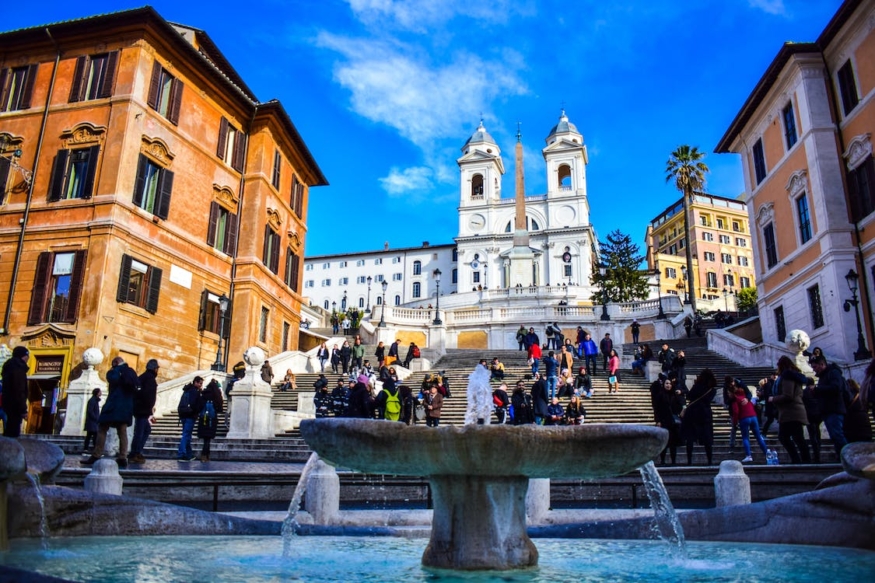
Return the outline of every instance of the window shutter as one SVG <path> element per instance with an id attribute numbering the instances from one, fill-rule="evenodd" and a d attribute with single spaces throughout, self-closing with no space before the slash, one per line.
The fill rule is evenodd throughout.
<path id="1" fill-rule="evenodd" d="M 242 173 L 244 166 L 244 160 L 247 140 L 247 136 L 242 132 L 238 132 L 238 139 L 235 140 L 233 156 L 232 157 L 232 168 Z"/>
<path id="2" fill-rule="evenodd" d="M 38 64 L 33 64 L 28 67 L 26 75 L 25 85 L 21 100 L 19 109 L 27 109 L 31 107 L 33 90 L 36 78 L 38 68 Z M 1 82 L 0 86 L 2 86 Z"/>
<path id="3" fill-rule="evenodd" d="M 112 51 L 107 55 L 107 59 L 105 63 L 105 73 L 103 81 L 99 89 L 98 98 L 111 97 L 115 78 L 119 53 L 119 51 Z"/>
<path id="4" fill-rule="evenodd" d="M 295 210 L 296 215 L 300 218 L 303 218 L 302 215 L 304 187 L 303 183 L 299 182 L 297 184 L 297 190 Z"/>
<path id="5" fill-rule="evenodd" d="M 69 100 L 69 102 L 77 102 L 83 99 L 82 93 L 85 88 L 84 78 L 86 66 L 88 60 L 88 56 L 81 56 L 77 58 L 74 72 Z"/>
<path id="6" fill-rule="evenodd" d="M 160 90 L 160 86 L 159 86 L 162 67 L 158 61 L 156 60 L 153 65 L 149 90 L 147 98 L 147 103 L 150 108 L 157 110 L 158 108 L 158 98 Z"/>
<path id="7" fill-rule="evenodd" d="M 139 154 L 137 171 L 132 201 L 135 206 L 142 207 L 143 201 L 143 197 L 145 186 L 145 180 L 148 161 L 143 154 Z"/>
<path id="8" fill-rule="evenodd" d="M 127 255 L 123 255 L 120 270 L 119 280 L 117 292 L 117 301 L 125 304 L 128 300 L 128 295 L 132 262 L 132 257 Z"/>
<path id="9" fill-rule="evenodd" d="M 48 288 L 51 277 L 52 262 L 53 254 L 50 252 L 44 252 L 39 255 L 37 262 L 32 296 L 28 319 L 28 325 L 35 325 L 43 322 L 46 300 L 48 293 Z"/>
<path id="10" fill-rule="evenodd" d="M 8 178 L 11 165 L 9 158 L 4 157 L 0 157 L 0 204 L 4 204 L 7 188 Z"/>
<path id="11" fill-rule="evenodd" d="M 84 281 L 85 267 L 87 255 L 87 250 L 80 250 L 75 253 L 73 271 L 70 283 L 69 299 L 65 312 L 63 322 L 70 323 L 76 323 L 82 287 Z"/>
<path id="12" fill-rule="evenodd" d="M 67 167 L 67 163 L 69 156 L 69 150 L 59 150 L 54 162 L 52 172 L 48 199 L 50 202 L 60 200 L 63 192 Z"/>
<path id="13" fill-rule="evenodd" d="M 157 313 L 160 290 L 161 280 L 163 272 L 160 268 L 154 267 L 149 267 L 149 287 L 146 308 L 147 311 L 153 314 Z"/>
<path id="14" fill-rule="evenodd" d="M 291 193 L 290 198 L 290 208 L 294 211 L 297 205 L 298 181 L 297 176 L 293 174 L 292 181 Z"/>
<path id="15" fill-rule="evenodd" d="M 222 117 L 221 119 L 218 137 L 217 155 L 220 159 L 224 159 L 225 153 L 229 123 L 226 118 Z"/>
<path id="16" fill-rule="evenodd" d="M 262 261 L 265 266 L 269 267 L 269 261 L 270 239 L 272 232 L 269 225 L 266 225 L 265 228 L 263 247 Z"/>
<path id="17" fill-rule="evenodd" d="M 284 282 L 287 286 L 291 287 L 292 259 L 293 255 L 291 247 L 287 247 L 287 251 L 285 265 L 284 278 Z"/>
<path id="18" fill-rule="evenodd" d="M 179 118 L 181 107 L 181 102 L 184 84 L 178 79 L 174 79 L 172 85 L 169 108 L 168 109 L 168 120 L 175 125 L 178 125 Z"/>
<path id="19" fill-rule="evenodd" d="M 293 291 L 298 292 L 299 290 L 299 285 L 300 257 L 294 253 L 292 256 L 292 270 L 291 281 L 289 285 Z"/>
<path id="20" fill-rule="evenodd" d="M 207 239 L 207 244 L 211 247 L 215 247 L 217 225 L 220 212 L 220 206 L 215 202 L 211 202 L 208 226 Z"/>
<path id="21" fill-rule="evenodd" d="M 6 106 L 8 99 L 8 88 L 6 83 L 8 74 L 11 71 L 8 69 L 2 69 L 0 72 L 0 112 L 6 111 Z"/>
<path id="22" fill-rule="evenodd" d="M 223 252 L 233 257 L 236 257 L 238 230 L 238 214 L 229 213 L 227 219 L 227 228 L 225 240 L 225 248 Z"/>
<path id="23" fill-rule="evenodd" d="M 226 340 L 230 338 L 231 320 L 231 316 L 233 308 L 233 302 L 229 300 L 228 308 L 225 313 L 223 317 L 220 310 L 220 325 L 222 332 L 222 337 Z"/>
<path id="24" fill-rule="evenodd" d="M 160 176 L 158 201 L 156 203 L 155 215 L 162 219 L 166 220 L 169 214 L 169 208 L 172 190 L 174 176 L 173 172 L 163 168 Z"/>
<path id="25" fill-rule="evenodd" d="M 86 172 L 85 181 L 83 187 L 83 198 L 89 199 L 93 196 L 94 186 L 94 182 L 100 149 L 100 146 L 93 146 L 89 148 L 88 159 L 88 166 Z"/>
<path id="26" fill-rule="evenodd" d="M 208 305 L 208 296 L 209 292 L 205 289 L 204 289 L 201 296 L 200 311 L 198 325 L 198 330 L 202 332 L 205 328 L 206 316 L 206 312 Z"/>
<path id="27" fill-rule="evenodd" d="M 851 205 L 851 218 L 852 222 L 858 222 L 863 218 L 864 214 L 863 210 L 865 206 L 862 201 L 861 193 L 859 193 L 857 172 L 862 171 L 859 167 L 854 171 L 850 172 L 848 175 L 848 194 Z"/>
<path id="28" fill-rule="evenodd" d="M 271 249 L 271 271 L 275 274 L 277 274 L 279 269 L 279 256 L 280 252 L 279 247 L 279 235 L 275 233 L 271 233 L 271 237 L 273 238 Z"/>

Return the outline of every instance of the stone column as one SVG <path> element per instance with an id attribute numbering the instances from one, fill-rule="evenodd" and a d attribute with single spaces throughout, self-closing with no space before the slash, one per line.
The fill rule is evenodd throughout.
<path id="1" fill-rule="evenodd" d="M 250 347 L 244 354 L 244 360 L 247 364 L 247 369 L 244 378 L 235 383 L 232 393 L 231 422 L 227 437 L 231 439 L 266 439 L 272 437 L 272 422 L 271 403 L 272 393 L 269 385 L 260 378 L 260 369 L 265 359 L 264 351 L 257 347 Z"/>
<path id="2" fill-rule="evenodd" d="M 306 415 L 311 417 L 315 417 L 315 405 L 314 401 L 315 391 L 306 390 L 302 391 L 299 390 L 298 395 L 298 412 L 303 415 Z"/>
<path id="3" fill-rule="evenodd" d="M 108 392 L 108 385 L 99 375 L 95 369 L 104 359 L 103 353 L 97 348 L 88 348 L 83 355 L 83 362 L 87 365 L 87 369 L 83 371 L 80 377 L 70 382 L 67 392 L 67 406 L 65 423 L 61 431 L 61 435 L 74 436 L 84 435 L 84 425 L 86 414 L 87 404 L 91 397 L 93 389 L 98 388 L 102 390 L 104 403 Z"/>
<path id="4" fill-rule="evenodd" d="M 339 495 L 340 487 L 339 478 L 334 467 L 327 464 L 320 459 L 315 465 L 308 478 L 306 485 L 306 492 L 304 508 L 312 517 L 315 524 L 322 525 L 332 524 L 337 518 L 339 514 Z"/>
<path id="5" fill-rule="evenodd" d="M 93 493 L 109 494 L 121 496 L 123 492 L 123 479 L 120 477 L 117 462 L 110 458 L 104 458 L 95 462 L 92 467 L 91 472 L 84 478 L 84 487 L 85 491 Z"/>
<path id="6" fill-rule="evenodd" d="M 742 463 L 736 460 L 724 460 L 720 465 L 718 475 L 714 477 L 716 507 L 751 504 L 750 480 L 745 474 Z"/>
<path id="7" fill-rule="evenodd" d="M 542 522 L 550 508 L 550 486 L 551 480 L 548 478 L 533 478 L 529 480 L 529 486 L 526 497 L 526 511 L 528 524 L 537 524 Z"/>

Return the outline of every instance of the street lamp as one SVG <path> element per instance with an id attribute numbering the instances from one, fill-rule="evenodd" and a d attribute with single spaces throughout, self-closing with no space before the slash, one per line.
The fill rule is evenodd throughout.
<path id="1" fill-rule="evenodd" d="M 688 272 L 686 266 L 681 266 L 682 276 L 682 281 L 683 285 L 682 289 L 684 290 L 684 304 L 690 304 L 689 294 L 687 292 L 687 287 L 686 283 L 688 275 Z"/>
<path id="2" fill-rule="evenodd" d="M 661 272 L 657 261 L 655 265 L 656 269 L 657 282 L 658 298 L 658 310 L 657 319 L 666 319 L 666 315 L 664 311 L 663 306 L 661 299 Z"/>
<path id="3" fill-rule="evenodd" d="M 371 314 L 370 303 L 370 296 L 372 279 L 371 275 L 366 278 L 367 284 L 367 300 L 365 308 L 365 314 Z"/>
<path id="4" fill-rule="evenodd" d="M 386 327 L 385 317 L 385 311 L 386 301 L 385 297 L 388 286 L 388 282 L 384 279 L 381 284 L 382 288 L 382 295 L 381 316 L 380 321 L 378 327 Z"/>
<path id="5" fill-rule="evenodd" d="M 722 292 L 724 297 L 724 303 L 725 311 L 728 312 L 728 297 L 729 293 L 728 289 L 724 287 Z"/>
<path id="6" fill-rule="evenodd" d="M 609 321 L 610 317 L 608 313 L 606 303 L 607 303 L 606 280 L 605 282 L 607 270 L 605 265 L 599 263 L 598 268 L 600 276 L 600 280 L 602 293 L 602 313 L 600 319 L 603 321 Z"/>
<path id="7" fill-rule="evenodd" d="M 857 351 L 853 354 L 856 361 L 867 359 L 871 357 L 871 352 L 866 348 L 858 306 L 859 302 L 857 294 L 858 288 L 859 276 L 852 268 L 845 277 L 852 295 L 852 299 L 844 301 L 844 311 L 849 312 L 852 305 L 854 308 L 858 334 L 858 346 Z"/>
<path id="8" fill-rule="evenodd" d="M 215 362 L 211 368 L 215 371 L 224 371 L 225 367 L 222 361 L 223 348 L 224 328 L 225 315 L 229 306 L 230 299 L 223 294 L 218 298 L 219 310 L 219 337 Z"/>
<path id="9" fill-rule="evenodd" d="M 440 295 L 439 290 L 441 276 L 441 272 L 438 268 L 433 271 L 433 276 L 435 280 L 436 286 L 436 304 L 435 317 L 433 321 L 433 325 L 442 325 L 442 321 L 440 318 L 439 310 L 440 308 L 439 303 L 439 299 Z"/>

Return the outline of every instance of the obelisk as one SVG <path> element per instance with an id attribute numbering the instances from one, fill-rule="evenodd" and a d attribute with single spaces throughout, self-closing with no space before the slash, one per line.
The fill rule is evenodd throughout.
<path id="1" fill-rule="evenodd" d="M 520 285 L 527 287 L 534 285 L 535 281 L 533 268 L 534 264 L 534 255 L 529 245 L 529 235 L 526 222 L 525 189 L 523 159 L 523 148 L 521 142 L 521 132 L 518 125 L 517 143 L 515 150 L 515 214 L 513 246 L 509 255 L 510 261 L 510 287 L 516 287 Z"/>

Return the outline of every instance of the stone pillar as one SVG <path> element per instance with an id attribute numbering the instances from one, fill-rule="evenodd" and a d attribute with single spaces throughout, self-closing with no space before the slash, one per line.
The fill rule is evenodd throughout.
<path id="1" fill-rule="evenodd" d="M 303 415 L 306 415 L 311 417 L 315 417 L 315 405 L 314 401 L 315 391 L 302 391 L 298 390 L 298 412 Z"/>
<path id="2" fill-rule="evenodd" d="M 720 465 L 718 475 L 714 477 L 716 507 L 751 504 L 750 480 L 746 475 L 741 462 L 734 460 L 724 460 Z"/>
<path id="3" fill-rule="evenodd" d="M 645 365 L 645 370 L 646 380 L 651 383 L 657 379 L 659 375 L 662 371 L 662 366 L 659 362 L 654 359 L 648 361 Z"/>
<path id="4" fill-rule="evenodd" d="M 272 437 L 272 413 L 270 408 L 272 393 L 269 385 L 260 378 L 260 369 L 265 359 L 264 351 L 257 347 L 250 347 L 244 354 L 244 360 L 247 364 L 247 369 L 244 378 L 236 382 L 233 389 L 230 428 L 227 437 L 231 439 L 266 439 Z"/>
<path id="5" fill-rule="evenodd" d="M 87 367 L 78 378 L 70 382 L 67 392 L 67 404 L 65 424 L 61 430 L 60 435 L 77 436 L 84 435 L 84 426 L 88 401 L 91 399 L 93 389 L 98 388 L 103 392 L 102 401 L 104 403 L 108 393 L 108 384 L 102 380 L 95 369 L 104 359 L 103 353 L 97 348 L 88 348 L 83 355 L 83 360 Z M 116 438 L 116 450 L 117 448 L 117 436 Z"/>
<path id="6" fill-rule="evenodd" d="M 84 488 L 87 492 L 117 495 L 122 495 L 123 487 L 123 481 L 119 474 L 118 466 L 115 460 L 108 458 L 102 458 L 93 464 L 91 472 L 85 477 L 84 484 Z"/>
<path id="7" fill-rule="evenodd" d="M 528 524 L 537 524 L 542 522 L 550 508 L 550 484 L 551 482 L 549 478 L 533 478 L 529 480 L 529 485 L 526 497 L 526 511 Z"/>
<path id="8" fill-rule="evenodd" d="M 307 480 L 304 508 L 312 517 L 315 524 L 322 525 L 328 525 L 334 523 L 339 514 L 339 501 L 340 485 L 339 478 L 334 467 L 327 464 L 320 459 L 315 464 Z"/>

